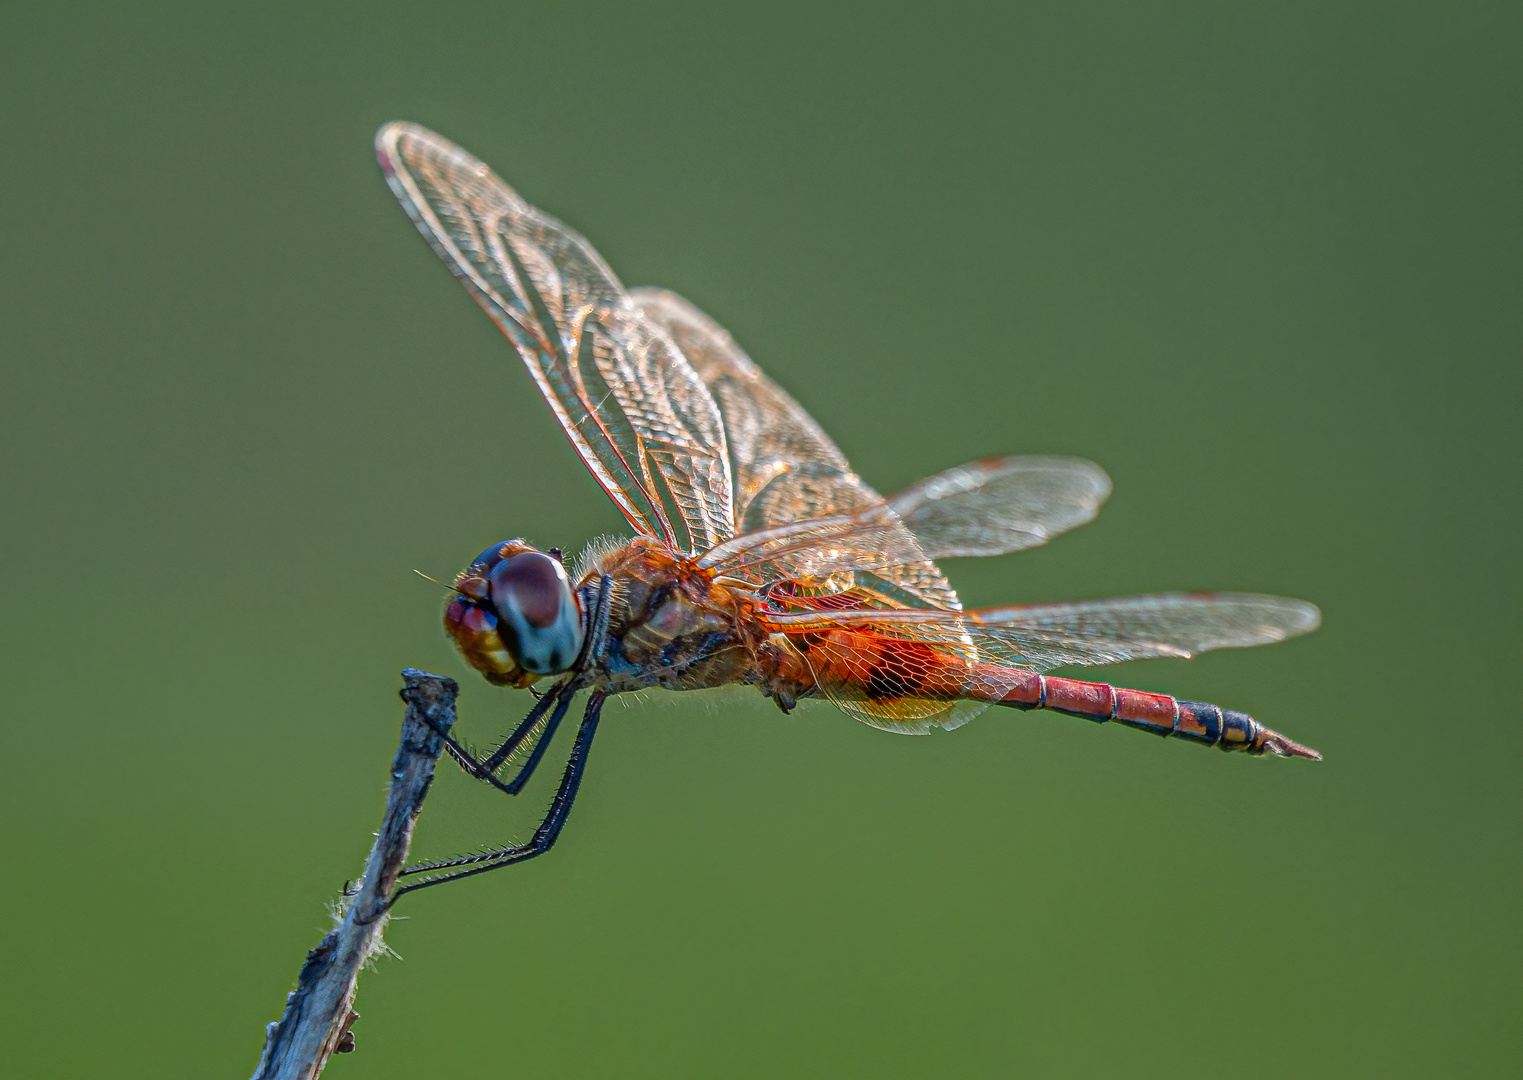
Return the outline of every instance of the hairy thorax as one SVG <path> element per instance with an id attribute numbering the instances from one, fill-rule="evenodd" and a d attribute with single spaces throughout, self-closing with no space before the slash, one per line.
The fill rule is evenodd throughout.
<path id="1" fill-rule="evenodd" d="M 607 553 L 594 555 L 584 567 L 583 589 L 607 574 L 613 586 L 599 686 L 611 693 L 655 686 L 675 690 L 698 689 L 759 680 L 757 630 L 750 616 L 755 601 L 749 592 L 725 586 L 655 541 L 639 538 Z"/>

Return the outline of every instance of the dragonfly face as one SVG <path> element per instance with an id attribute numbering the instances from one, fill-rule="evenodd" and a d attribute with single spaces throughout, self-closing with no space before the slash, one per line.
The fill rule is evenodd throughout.
<path id="1" fill-rule="evenodd" d="M 579 601 L 560 561 L 519 541 L 507 541 L 486 550 L 458 577 L 454 585 L 458 595 L 446 609 L 445 626 L 467 660 L 490 681 L 499 685 L 526 686 L 540 677 L 570 670 L 581 651 L 584 639 L 584 621 Z"/>

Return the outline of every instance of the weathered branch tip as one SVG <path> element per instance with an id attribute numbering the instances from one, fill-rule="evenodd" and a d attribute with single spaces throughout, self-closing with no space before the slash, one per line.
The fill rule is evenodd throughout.
<path id="1" fill-rule="evenodd" d="M 392 762 L 391 777 L 384 817 L 358 888 L 344 900 L 342 920 L 308 955 L 279 1022 L 267 1026 L 265 1046 L 253 1080 L 310 1080 L 319 1076 L 331 1053 L 354 1050 L 353 1022 L 359 1018 L 352 1008 L 358 971 L 365 960 L 382 948 L 381 938 L 398 877 L 410 845 L 414 823 L 429 789 L 442 744 L 440 734 L 453 727 L 458 686 L 452 679 L 409 668 L 403 671 L 404 685 L 400 695 L 407 704 L 399 745 Z"/>

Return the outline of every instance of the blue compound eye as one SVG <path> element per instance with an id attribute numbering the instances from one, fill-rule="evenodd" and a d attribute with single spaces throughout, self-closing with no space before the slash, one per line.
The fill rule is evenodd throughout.
<path id="1" fill-rule="evenodd" d="M 525 671 L 537 674 L 553 674 L 569 669 L 580 653 L 583 641 L 582 617 L 576 594 L 560 562 L 539 551 L 517 553 L 498 562 L 487 574 L 492 610 L 498 617 L 502 639 Z"/>

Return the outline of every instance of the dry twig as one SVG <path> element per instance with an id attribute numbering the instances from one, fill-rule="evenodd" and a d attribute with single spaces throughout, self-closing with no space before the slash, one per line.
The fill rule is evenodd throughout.
<path id="1" fill-rule="evenodd" d="M 415 821 L 432 780 L 435 764 L 442 747 L 439 731 L 448 731 L 455 721 L 455 699 L 459 688 L 453 680 L 406 668 L 401 696 L 407 703 L 400 744 L 393 761 L 385 815 L 358 889 L 348 898 L 341 923 L 309 953 L 280 1020 L 267 1026 L 265 1047 L 252 1080 L 316 1080 L 331 1054 L 355 1048 L 351 1026 L 358 1016 L 352 1009 L 359 967 L 380 948 L 389 903 L 408 849 Z"/>

